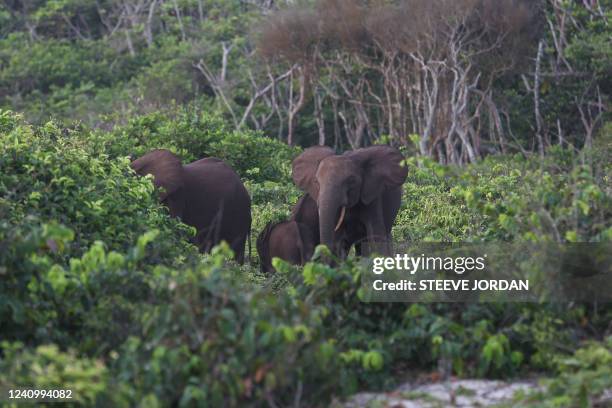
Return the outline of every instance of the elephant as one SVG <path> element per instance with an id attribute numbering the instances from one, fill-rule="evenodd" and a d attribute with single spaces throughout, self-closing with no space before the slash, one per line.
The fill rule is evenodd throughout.
<path id="1" fill-rule="evenodd" d="M 346 257 L 352 246 L 355 245 L 356 255 L 361 255 L 361 245 L 366 236 L 365 228 L 362 224 L 351 219 L 353 214 L 349 213 L 340 227 L 335 233 L 334 241 L 336 246 L 340 252 L 340 257 Z M 292 210 L 290 219 L 307 225 L 313 232 L 315 239 L 315 246 L 320 243 L 319 222 L 317 203 L 307 192 L 298 201 Z"/>
<path id="2" fill-rule="evenodd" d="M 307 197 L 301 204 L 295 216 L 313 220 L 312 207 L 316 203 L 318 219 L 319 242 L 326 245 L 336 256 L 345 257 L 354 244 L 357 255 L 368 255 L 374 252 L 389 255 L 391 251 L 391 229 L 401 205 L 401 188 L 407 177 L 407 168 L 402 166 L 403 156 L 397 149 L 389 146 L 378 145 L 346 152 L 337 156 L 331 148 L 322 146 L 308 148 L 292 161 L 292 178 L 296 185 L 310 197 L 311 203 Z M 298 213 L 303 210 L 307 215 Z"/>
<path id="3" fill-rule="evenodd" d="M 132 162 L 131 166 L 136 173 L 142 176 L 149 174 L 153 176 L 155 186 L 160 189 L 159 195 L 160 201 L 168 207 L 171 215 L 197 230 L 192 242 L 204 253 L 209 251 L 224 239 L 234 252 L 235 260 L 241 264 L 244 260 L 245 244 L 251 228 L 251 202 L 249 194 L 235 171 L 223 161 L 217 158 L 209 157 L 184 165 L 176 155 L 165 149 L 154 150 Z"/>
<path id="4" fill-rule="evenodd" d="M 316 244 L 318 244 L 319 236 L 319 221 L 317 203 L 307 194 L 303 194 L 293 208 L 291 213 L 290 220 L 305 224 L 310 228 L 316 238 Z"/>
<path id="5" fill-rule="evenodd" d="M 259 235 L 256 244 L 261 263 L 260 268 L 262 272 L 275 272 L 271 262 L 273 257 L 277 257 L 295 265 L 303 265 L 313 256 L 315 245 L 315 237 L 312 231 L 307 225 L 292 220 L 273 223 L 269 222 Z"/>

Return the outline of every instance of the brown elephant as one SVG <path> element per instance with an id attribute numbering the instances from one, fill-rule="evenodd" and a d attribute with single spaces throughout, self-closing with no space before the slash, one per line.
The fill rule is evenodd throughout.
<path id="1" fill-rule="evenodd" d="M 171 215 L 180 218 L 185 224 L 195 227 L 197 234 L 193 240 L 201 252 L 207 252 L 224 239 L 233 250 L 237 261 L 243 264 L 245 244 L 251 228 L 251 201 L 248 193 L 236 172 L 222 160 L 215 158 L 205 158 L 183 166 L 180 159 L 168 150 L 159 149 L 152 151 L 131 163 L 131 167 L 141 176 L 153 174 L 155 187 L 160 188 L 160 201 L 168 207 Z"/>
<path id="2" fill-rule="evenodd" d="M 335 255 L 344 257 L 354 244 L 358 255 L 367 255 L 375 251 L 384 254 L 390 254 L 391 229 L 401 205 L 401 187 L 407 176 L 407 169 L 401 165 L 404 158 L 397 149 L 382 145 L 350 151 L 338 156 L 330 147 L 313 147 L 307 149 L 293 161 L 293 179 L 297 186 L 308 194 L 317 207 L 318 216 L 319 242 L 329 247 Z M 299 214 L 298 217 L 313 219 L 312 205 L 306 197 L 300 206 L 309 215 Z"/>
<path id="3" fill-rule="evenodd" d="M 257 241 L 257 249 L 260 259 L 260 267 L 262 272 L 275 272 L 274 267 L 272 265 L 272 258 L 277 257 L 295 265 L 303 265 L 313 256 L 315 245 L 315 236 L 312 231 L 307 225 L 291 220 L 273 223 L 268 223 L 259 235 Z"/>
<path id="4" fill-rule="evenodd" d="M 362 243 L 366 238 L 366 233 L 364 225 L 353 218 L 353 214 L 349 212 L 345 217 L 343 222 L 334 235 L 334 245 L 338 250 L 341 257 L 345 258 L 354 244 L 356 255 L 362 255 L 361 247 Z M 315 239 L 315 247 L 320 243 L 319 222 L 318 208 L 315 200 L 308 194 L 304 194 L 293 207 L 290 219 L 307 225 L 313 232 Z"/>
<path id="5" fill-rule="evenodd" d="M 319 235 L 319 223 L 318 210 L 316 201 L 312 199 L 309 194 L 304 194 L 297 202 L 293 208 L 291 213 L 290 220 L 305 224 L 310 228 L 314 235 L 318 245 Z"/>

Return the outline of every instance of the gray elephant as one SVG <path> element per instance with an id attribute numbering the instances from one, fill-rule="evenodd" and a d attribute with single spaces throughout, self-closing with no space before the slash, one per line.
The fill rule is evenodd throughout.
<path id="1" fill-rule="evenodd" d="M 335 255 L 345 257 L 351 246 L 355 245 L 357 254 L 367 255 L 374 252 L 390 255 L 391 229 L 401 205 L 401 187 L 407 176 L 407 168 L 401 165 L 404 158 L 397 149 L 382 145 L 350 151 L 338 156 L 330 147 L 313 147 L 307 149 L 293 161 L 292 176 L 295 183 L 299 188 L 306 192 L 316 205 L 318 218 L 319 242 L 329 247 Z M 306 197 L 296 213 L 305 212 L 296 216 L 313 220 L 312 205 Z"/>
<path id="2" fill-rule="evenodd" d="M 257 241 L 257 249 L 260 259 L 260 267 L 262 272 L 275 272 L 274 267 L 272 265 L 272 258 L 277 257 L 295 265 L 303 265 L 311 258 L 314 252 L 315 245 L 315 236 L 312 231 L 307 225 L 291 220 L 273 223 L 268 223 L 259 235 Z"/>
<path id="3" fill-rule="evenodd" d="M 224 239 L 234 252 L 236 261 L 243 264 L 245 244 L 251 228 L 251 204 L 250 197 L 239 177 L 232 168 L 221 160 L 216 158 L 205 158 L 183 166 L 180 159 L 168 150 L 159 149 L 151 152 L 131 163 L 131 167 L 141 176 L 153 174 L 155 187 L 160 188 L 160 201 L 168 207 L 171 215 L 179 218 L 186 224 L 194 227 L 197 232 L 194 242 L 202 252 L 207 252 Z"/>

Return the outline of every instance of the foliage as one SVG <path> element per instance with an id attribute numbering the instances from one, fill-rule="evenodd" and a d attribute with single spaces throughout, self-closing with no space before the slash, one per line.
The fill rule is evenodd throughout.
<path id="1" fill-rule="evenodd" d="M 229 131 L 214 117 L 180 110 L 137 117 L 124 127 L 107 132 L 76 126 L 65 128 L 55 122 L 33 127 L 11 112 L 0 112 L 0 276 L 0 331 L 4 340 L 0 362 L 0 385 L 17 381 L 26 385 L 68 383 L 83 391 L 79 396 L 87 405 L 150 406 L 181 405 L 292 405 L 297 400 L 308 406 L 319 406 L 363 388 L 390 388 L 405 370 L 448 370 L 458 376 L 506 377 L 532 370 L 556 370 L 555 362 L 584 339 L 605 334 L 611 317 L 609 308 L 597 309 L 590 305 L 362 303 L 359 277 L 368 270 L 368 263 L 356 257 L 331 267 L 319 262 L 319 257 L 330 255 L 320 246 L 314 260 L 300 269 L 275 260 L 279 273 L 269 278 L 259 276 L 254 266 L 237 267 L 229 258 L 227 246 L 217 247 L 211 255 L 200 257 L 186 241 L 190 230 L 171 218 L 158 203 L 150 179 L 134 177 L 127 156 L 156 147 L 170 147 L 186 160 L 212 151 L 235 163 L 254 198 L 254 236 L 270 220 L 285 218 L 300 194 L 289 180 L 289 162 L 295 150 L 250 133 Z M 567 240 L 570 230 L 583 240 L 609 240 L 610 203 L 608 145 L 604 136 L 595 150 L 576 153 L 560 150 L 547 158 L 501 157 L 464 168 L 443 167 L 428 160 L 409 160 L 410 178 L 404 189 L 404 204 L 394 232 L 397 239 L 442 240 L 556 239 L 554 229 L 539 229 L 531 214 L 543 206 L 556 223 L 560 236 Z M 500 214 L 512 214 L 512 230 Z M 593 374 L 583 365 L 578 371 L 591 379 Z M 597 395 L 601 388 L 588 388 L 585 395 Z M 48 367 L 41 376 L 38 367 Z"/>
<path id="2" fill-rule="evenodd" d="M 612 65 L 612 45 L 609 39 L 609 21 L 612 14 L 612 1 L 602 0 L 594 4 L 595 8 L 587 7 L 585 3 L 548 0 L 543 10 L 550 29 L 544 31 L 541 39 L 543 46 L 543 63 L 552 67 L 547 74 L 542 76 L 539 91 L 539 101 L 542 119 L 542 132 L 545 146 L 566 145 L 570 147 L 579 148 L 590 143 L 589 127 L 596 131 L 604 123 L 610 120 L 610 112 L 609 108 L 611 85 L 610 81 Z M 499 89 L 505 110 L 509 116 L 509 127 L 516 135 L 533 133 L 537 126 L 534 122 L 534 90 L 521 84 L 523 78 L 513 78 L 514 85 Z M 536 141 L 520 137 L 523 149 L 532 150 Z"/>
<path id="3" fill-rule="evenodd" d="M 227 247 L 219 249 L 192 269 L 174 270 L 162 265 L 142 274 L 147 245 L 157 234 L 144 234 L 127 254 L 105 250 L 102 243 L 96 243 L 80 258 L 71 258 L 68 267 L 53 263 L 45 253 L 50 242 L 52 247 L 63 248 L 72 235 L 69 230 L 55 226 L 54 232 L 22 243 L 21 258 L 36 260 L 27 288 L 20 291 L 24 298 L 11 302 L 25 312 L 24 321 L 12 335 L 18 340 L 36 344 L 53 342 L 77 348 L 80 355 L 101 355 L 111 359 L 112 376 L 125 390 L 125 400 L 134 403 L 157 400 L 163 405 L 201 403 L 213 404 L 225 401 L 238 406 L 240 402 L 269 400 L 291 402 L 295 392 L 304 393 L 307 400 L 327 399 L 339 385 L 332 378 L 351 378 L 338 392 L 355 392 L 355 375 L 349 370 L 343 371 L 339 353 L 334 353 L 335 340 L 326 337 L 333 333 L 326 321 L 328 307 L 313 296 L 306 296 L 311 286 L 301 286 L 301 290 L 277 293 L 245 283 L 238 270 L 225 260 L 231 258 Z M 7 384 L 20 380 L 20 385 L 52 385 L 62 381 L 80 391 L 79 398 L 89 402 L 100 392 L 107 399 L 113 386 L 103 365 L 96 363 L 96 370 L 88 369 L 88 361 L 57 353 L 56 346 L 40 346 L 33 355 L 22 347 L 5 344 L 4 364 L 11 376 L 1 379 Z M 358 361 L 364 372 L 381 369 L 382 360 L 378 353 L 367 349 Z M 77 384 L 62 372 L 78 372 L 82 364 L 91 375 L 78 376 L 82 383 Z M 36 365 L 48 366 L 48 377 L 36 377 Z M 4 296 L 12 289 L 2 288 Z M 12 376 L 20 368 L 23 373 Z M 27 336 L 34 331 L 34 339 Z"/>
<path id="4" fill-rule="evenodd" d="M 116 128 L 109 137 L 107 133 L 99 132 L 98 139 L 104 149 L 117 156 L 128 154 L 135 158 L 157 148 L 164 148 L 172 151 L 181 157 L 185 164 L 205 157 L 219 157 L 232 166 L 242 178 L 260 182 L 265 181 L 287 182 L 290 178 L 290 160 L 298 153 L 296 149 L 252 131 L 233 131 L 218 117 L 190 108 L 178 108 L 168 112 L 157 112 L 133 118 L 124 126 Z"/>
<path id="5" fill-rule="evenodd" d="M 76 357 L 74 352 L 61 352 L 56 345 L 41 345 L 32 350 L 26 348 L 20 343 L 13 343 L 3 342 L 1 346 L 5 357 L 0 362 L 0 384 L 3 389 L 68 390 L 72 391 L 70 402 L 75 404 L 93 406 L 102 406 L 106 404 L 116 404 L 119 400 L 117 391 L 109 389 L 109 373 L 102 361 Z"/>
<path id="6" fill-rule="evenodd" d="M 395 145 L 408 145 L 407 128 L 423 133 L 421 153 L 441 161 L 464 163 L 489 154 L 537 150 L 536 130 L 539 126 L 545 148 L 558 144 L 577 147 L 590 144 L 589 126 L 596 130 L 609 118 L 611 50 L 609 38 L 610 0 L 600 0 L 594 3 L 555 0 L 519 1 L 461 0 L 374 2 L 324 0 L 283 6 L 270 1 L 234 2 L 211 0 L 161 2 L 149 0 L 135 1 L 32 0 L 22 7 L 18 1 L 0 5 L 0 107 L 22 112 L 31 123 L 43 124 L 51 118 L 74 120 L 105 129 L 113 122 L 125 123 L 135 116 L 189 104 L 223 117 L 234 130 L 255 129 L 301 145 L 315 145 L 321 137 L 326 144 L 338 147 L 369 145 L 390 134 Z M 536 49 L 543 44 L 539 98 L 541 126 L 535 124 L 534 87 Z M 468 140 L 455 131 L 463 126 L 475 135 L 471 153 L 466 152 Z M 468 105 L 462 109 L 452 87 L 466 91 Z M 421 92 L 419 83 L 427 83 L 431 92 Z M 450 151 L 454 144 L 458 158 Z"/>
<path id="7" fill-rule="evenodd" d="M 327 332 L 323 321 L 327 313 L 326 308 L 296 294 L 292 295 L 287 292 L 274 293 L 264 289 L 249 287 L 236 282 L 235 271 L 223 264 L 223 252 L 217 252 L 195 270 L 183 270 L 172 279 L 170 299 L 152 310 L 151 314 L 142 318 L 147 320 L 140 338 L 130 338 L 124 345 L 116 365 L 123 381 L 134 385 L 134 398 L 153 392 L 162 405 L 178 404 L 183 405 L 200 404 L 211 405 L 226 404 L 241 406 L 248 401 L 273 401 L 284 406 L 301 397 L 306 401 L 325 399 L 338 385 L 334 378 L 340 368 L 332 344 L 325 336 Z"/>
<path id="8" fill-rule="evenodd" d="M 261 276 L 254 265 L 236 266 L 222 244 L 209 256 L 200 256 L 188 241 L 194 230 L 171 218 L 158 200 L 150 179 L 134 177 L 129 161 L 155 148 L 169 148 L 186 163 L 211 155 L 227 161 L 245 182 L 253 201 L 252 242 L 267 222 L 286 219 L 301 193 L 290 180 L 291 159 L 300 152 L 282 141 L 294 130 L 293 142 L 308 146 L 323 140 L 336 148 L 382 143 L 402 145 L 408 156 L 409 175 L 393 234 L 397 241 L 506 241 L 547 242 L 612 241 L 612 125 L 609 120 L 611 66 L 610 1 L 580 2 L 545 0 L 523 8 L 529 2 L 447 1 L 373 2 L 323 1 L 325 13 L 302 3 L 274 12 L 278 2 L 209 0 L 137 1 L 36 0 L 0 3 L 0 387 L 73 388 L 77 405 L 108 406 L 291 406 L 323 406 L 356 390 L 389 388 L 408 371 L 439 371 L 459 376 L 507 377 L 540 370 L 554 377 L 540 394 L 525 396 L 518 404 L 537 406 L 587 406 L 601 403 L 610 384 L 610 306 L 586 304 L 380 304 L 360 302 L 360 278 L 368 263 L 352 257 L 332 268 L 318 261 L 328 253 L 320 247 L 314 260 L 300 269 L 275 259 L 278 275 Z M 460 128 L 440 129 L 453 123 L 448 103 L 477 115 L 453 122 L 472 126 L 475 155 L 485 159 L 465 167 L 443 166 L 435 161 L 467 162 L 466 156 L 452 158 L 453 147 L 470 144 L 456 137 L 434 140 Z M 263 61 L 257 57 L 284 46 L 299 54 L 290 68 L 279 59 Z M 538 157 L 534 93 L 538 90 L 544 149 Z M 424 136 L 406 135 L 405 131 L 433 123 L 428 149 L 420 149 Z M 535 48 L 543 43 L 541 84 L 535 90 Z M 440 29 L 461 21 L 448 9 L 462 10 L 467 4 L 469 12 L 454 34 Z M 264 21 L 281 23 L 281 35 L 266 36 Z M 452 90 L 455 85 L 469 93 L 465 106 Z M 460 54 L 455 62 L 448 60 L 449 46 Z M 312 24 L 312 14 L 322 13 L 323 24 Z M 454 72 L 440 70 L 439 57 Z M 437 57 L 419 61 L 418 52 Z M 428 48 L 427 36 L 441 47 Z M 441 116 L 428 123 L 425 113 Z"/>
<path id="9" fill-rule="evenodd" d="M 24 124 L 19 117 L 8 112 L 0 112 L 0 270 L 3 278 L 0 282 L 0 329 L 4 339 L 19 339 L 26 342 L 55 341 L 63 345 L 79 344 L 85 350 L 106 350 L 116 346 L 117 336 L 130 331 L 129 319 L 134 310 L 123 301 L 131 298 L 140 299 L 150 297 L 149 276 L 145 271 L 160 262 L 176 265 L 197 260 L 197 250 L 186 242 L 192 230 L 168 217 L 166 209 L 159 205 L 150 181 L 134 177 L 124 156 L 113 160 L 91 148 L 87 143 L 89 132 L 75 129 L 62 129 L 52 122 L 37 128 Z M 154 235 L 159 237 L 152 245 L 144 260 L 141 248 L 127 259 L 115 255 L 115 251 L 126 252 L 143 233 L 149 242 Z M 80 269 L 83 263 L 97 265 L 103 248 L 110 249 L 113 268 L 97 270 L 97 274 L 84 275 Z M 126 275 L 121 262 L 138 262 L 143 272 Z"/>
<path id="10" fill-rule="evenodd" d="M 24 123 L 18 115 L 0 111 L 2 126 L 0 156 L 0 209 L 3 231 L 2 239 L 8 241 L 9 236 L 27 233 L 27 226 L 52 220 L 65 225 L 79 233 L 70 246 L 78 255 L 96 240 L 104 241 L 112 249 L 127 249 L 137 237 L 150 229 L 158 229 L 162 232 L 164 245 L 160 250 L 169 261 L 181 250 L 183 238 L 191 232 L 184 228 L 177 228 L 177 224 L 162 214 L 167 211 L 157 203 L 149 181 L 132 177 L 128 159 L 125 155 L 111 159 L 106 153 L 89 144 L 90 132 L 79 128 L 60 128 L 54 121 L 35 128 Z"/>
<path id="11" fill-rule="evenodd" d="M 517 397 L 517 402 L 526 407 L 562 407 L 567 406 L 586 407 L 607 406 L 609 401 L 609 391 L 612 386 L 612 338 L 608 337 L 601 342 L 591 341 L 585 344 L 570 357 L 560 357 L 555 360 L 557 374 L 556 378 L 544 381 L 545 389 L 541 391 Z"/>
<path id="12" fill-rule="evenodd" d="M 607 159 L 612 153 L 611 134 L 606 126 L 594 148 L 577 154 L 560 148 L 552 148 L 544 159 L 534 157 L 526 159 L 519 155 L 514 157 L 492 156 L 466 169 L 442 166 L 427 159 L 408 159 L 409 176 L 404 188 L 404 199 L 397 224 L 394 229 L 394 237 L 398 240 L 417 241 L 514 240 L 566 242 L 608 241 L 612 238 L 611 233 L 612 203 L 609 189 L 612 167 Z"/>

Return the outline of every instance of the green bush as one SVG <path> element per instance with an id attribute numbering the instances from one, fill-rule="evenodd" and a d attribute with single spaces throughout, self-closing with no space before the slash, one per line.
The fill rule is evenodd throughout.
<path id="1" fill-rule="evenodd" d="M 215 117 L 183 110 L 173 115 L 157 113 L 135 118 L 126 126 L 111 132 L 92 132 L 80 126 L 64 128 L 53 122 L 34 128 L 12 113 L 0 112 L 0 328 L 4 342 L 0 348 L 0 368 L 11 375 L 0 376 L 0 386 L 52 384 L 64 381 L 82 389 L 91 385 L 81 396 L 85 405 L 154 406 L 178 405 L 287 406 L 298 400 L 306 406 L 321 406 L 360 389 L 388 389 L 401 379 L 397 374 L 410 369 L 431 371 L 439 367 L 459 376 L 509 377 L 531 370 L 556 370 L 556 361 L 587 337 L 606 330 L 611 310 L 579 305 L 362 303 L 360 281 L 368 263 L 352 257 L 333 268 L 314 261 L 299 269 L 275 260 L 278 273 L 270 278 L 259 275 L 252 266 L 238 266 L 228 259 L 228 248 L 220 245 L 209 255 L 200 257 L 186 240 L 192 230 L 168 217 L 168 212 L 159 204 L 150 179 L 134 177 L 127 157 L 159 146 L 173 149 L 187 161 L 208 153 L 223 157 L 238 169 L 253 198 L 253 236 L 269 221 L 286 218 L 301 193 L 289 181 L 290 160 L 295 152 L 257 134 L 229 132 Z M 609 158 L 604 146 L 586 153 L 552 152 L 547 162 L 519 157 L 495 158 L 464 169 L 443 167 L 428 161 L 409 160 L 410 176 L 404 190 L 404 201 L 394 233 L 398 240 L 500 240 L 556 239 L 554 228 L 540 227 L 533 215 L 550 216 L 563 240 L 569 240 L 572 230 L 582 240 L 609 240 Z M 49 367 L 44 376 L 36 375 L 38 366 Z M 589 388 L 585 393 L 596 395 L 601 388 Z M 590 377 L 588 366 L 576 371 Z M 88 372 L 73 379 L 69 373 Z M 315 258 L 326 252 L 320 247 Z"/>
<path id="2" fill-rule="evenodd" d="M 518 396 L 516 402 L 526 407 L 590 407 L 609 406 L 609 393 L 612 388 L 612 336 L 602 341 L 589 341 L 580 348 L 570 357 L 559 357 L 555 359 L 557 377 L 543 381 L 544 389 L 540 391 Z"/>
<path id="3" fill-rule="evenodd" d="M 20 370 L 20 375 L 0 377 L 0 385 L 24 386 L 56 383 L 60 381 L 73 384 L 71 377 L 62 375 L 66 370 L 55 366 L 88 366 L 87 356 L 98 356 L 108 361 L 107 368 L 98 364 L 90 377 L 83 375 L 75 388 L 88 388 L 90 395 L 81 395 L 87 402 L 95 398 L 111 398 L 110 389 L 122 389 L 121 399 L 132 405 L 157 402 L 163 406 L 179 403 L 183 405 L 228 403 L 233 406 L 269 401 L 285 406 L 300 395 L 304 402 L 328 401 L 330 397 L 356 391 L 358 375 L 382 370 L 383 362 L 381 354 L 366 343 L 357 342 L 335 330 L 336 316 L 331 314 L 330 294 L 351 298 L 355 290 L 339 291 L 355 284 L 347 268 L 339 271 L 313 263 L 305 273 L 308 284 L 303 284 L 301 275 L 285 264 L 294 286 L 274 291 L 244 280 L 240 269 L 231 262 L 228 246 L 222 246 L 198 264 L 179 270 L 160 265 L 146 272 L 146 262 L 156 233 L 142 235 L 135 247 L 124 253 L 105 250 L 103 243 L 95 243 L 79 258 L 71 258 L 68 266 L 54 263 L 47 254 L 50 245 L 61 250 L 72 236 L 69 230 L 56 226 L 47 228 L 19 246 L 21 259 L 34 260 L 26 265 L 31 272 L 28 284 L 11 303 L 21 308 L 23 319 L 7 326 L 20 330 L 3 334 L 31 345 L 58 344 L 76 350 L 68 355 L 57 353 L 55 346 L 45 346 L 34 352 L 4 343 L 5 354 L 0 363 L 10 373 Z M 51 365 L 49 377 L 36 377 L 36 365 Z M 322 271 L 330 276 L 319 281 L 315 275 Z M 0 287 L 3 298 L 12 288 Z"/>
<path id="4" fill-rule="evenodd" d="M 76 44 L 68 41 L 50 39 L 45 41 L 29 42 L 25 35 L 14 34 L 0 40 L 0 47 L 5 53 L 1 54 L 3 68 L 0 72 L 0 90 L 4 90 L 5 94 L 18 93 L 25 94 L 35 89 L 45 93 L 49 91 L 53 85 L 61 87 L 69 84 L 76 87 L 83 83 L 91 82 L 101 87 L 109 86 L 117 77 L 117 65 L 109 71 L 110 60 L 112 53 L 103 43 L 91 41 Z"/>
<path id="5" fill-rule="evenodd" d="M 20 340 L 26 342 L 55 341 L 63 345 L 79 345 L 86 350 L 108 350 L 119 342 L 116 337 L 129 330 L 129 315 L 135 311 L 120 302 L 133 296 L 139 301 L 148 297 L 150 292 L 147 271 L 160 262 L 177 265 L 195 261 L 199 256 L 196 249 L 187 242 L 192 233 L 191 229 L 168 217 L 167 210 L 159 204 L 150 181 L 133 175 L 126 157 L 113 159 L 91 149 L 88 143 L 89 132 L 77 129 L 62 129 L 52 122 L 38 128 L 27 125 L 17 116 L 7 112 L 0 112 L 0 269 L 2 276 L 0 283 L 0 331 L 5 339 Z M 139 238 L 153 230 L 159 238 L 153 242 L 146 259 L 137 258 L 142 267 L 140 274 L 117 270 L 111 273 L 100 269 L 97 275 L 89 277 L 78 272 L 79 264 L 88 260 L 95 263 L 101 248 L 126 253 Z M 71 280 L 62 269 L 70 269 L 79 279 Z"/>
<path id="6" fill-rule="evenodd" d="M 594 149 L 575 154 L 568 150 L 553 148 L 545 159 L 534 157 L 526 159 L 519 155 L 512 157 L 492 156 L 465 169 L 441 166 L 429 160 L 408 159 L 409 177 L 404 187 L 403 202 L 394 231 L 394 239 L 402 241 L 475 241 L 514 240 L 566 242 L 606 241 L 612 240 L 612 200 L 609 189 L 612 168 L 607 158 L 612 154 L 611 133 L 604 133 Z"/>
<path id="7" fill-rule="evenodd" d="M 451 241 L 461 241 L 478 232 L 483 221 L 479 215 L 468 212 L 466 203 L 463 199 L 452 194 L 452 188 L 457 183 L 457 178 L 452 169 L 445 168 L 430 160 L 419 161 L 414 158 L 409 158 L 407 164 L 409 169 L 408 178 L 403 188 L 402 206 L 398 214 L 397 221 L 393 229 L 394 240 L 411 242 L 428 241 L 440 242 Z"/>
<path id="8" fill-rule="evenodd" d="M 270 181 L 287 183 L 290 179 L 290 160 L 299 153 L 299 148 L 292 148 L 281 142 L 265 137 L 259 133 L 250 131 L 231 131 L 220 118 L 192 108 L 179 108 L 168 112 L 158 112 L 136 117 L 130 120 L 127 125 L 120 127 L 113 131 L 110 137 L 107 133 L 98 132 L 97 137 L 98 141 L 109 154 L 119 156 L 128 154 L 135 158 L 157 148 L 164 148 L 172 151 L 178 155 L 187 163 L 206 157 L 217 157 L 224 160 L 235 169 L 243 179 L 259 182 Z"/>
<path id="9" fill-rule="evenodd" d="M 21 110 L 30 122 L 43 123 L 53 117 L 65 120 L 77 120 L 92 124 L 99 124 L 101 115 L 112 112 L 114 107 L 126 102 L 124 92 L 125 84 L 148 61 L 145 56 L 137 58 L 126 55 L 119 55 L 103 41 L 91 40 L 75 41 L 51 38 L 33 41 L 24 34 L 15 32 L 0 38 L 0 108 Z"/>
<path id="10" fill-rule="evenodd" d="M 76 238 L 70 245 L 75 254 L 79 254 L 97 240 L 101 240 L 112 249 L 125 250 L 143 233 L 154 228 L 159 229 L 164 237 L 159 243 L 164 247 L 159 252 L 166 262 L 182 254 L 184 238 L 192 232 L 166 216 L 167 211 L 158 203 L 150 181 L 136 177 L 129 167 L 129 159 L 125 156 L 112 158 L 104 152 L 89 146 L 90 131 L 78 128 L 60 128 L 54 121 L 36 128 L 23 123 L 19 117 L 8 112 L 0 112 L 3 130 L 0 135 L 0 221 L 4 232 L 14 234 L 16 228 L 53 220 L 70 228 L 77 233 Z M 151 258 L 151 263 L 159 261 Z M 2 233 L 0 239 L 6 239 Z"/>
<path id="11" fill-rule="evenodd" d="M 206 263 L 193 270 L 182 270 L 171 282 L 171 295 L 167 303 L 161 303 L 152 310 L 151 314 L 143 317 L 143 332 L 140 337 L 130 339 L 124 344 L 114 367 L 126 383 L 133 384 L 134 403 L 143 395 L 154 394 L 163 406 L 178 404 L 183 406 L 228 404 L 232 407 L 272 400 L 281 406 L 288 406 L 301 394 L 303 402 L 325 400 L 334 392 L 342 392 L 337 386 L 337 355 L 325 335 L 323 320 L 327 312 L 325 308 L 299 296 L 283 292 L 275 293 L 238 282 L 233 270 L 224 263 L 223 254 L 219 252 L 208 258 Z"/>
<path id="12" fill-rule="evenodd" d="M 157 47 L 153 50 L 147 50 L 142 54 L 146 54 L 145 59 L 151 61 L 150 65 L 143 68 L 130 80 L 131 92 L 136 94 L 145 106 L 159 108 L 177 103 L 187 103 L 194 100 L 203 81 L 203 77 L 193 70 L 192 64 L 193 52 L 191 43 L 177 41 L 174 37 L 162 37 Z"/>
<path id="13" fill-rule="evenodd" d="M 120 390 L 109 388 L 109 372 L 102 361 L 76 357 L 74 352 L 61 352 L 56 345 L 41 345 L 32 350 L 26 348 L 20 343 L 13 343 L 3 342 L 1 345 L 4 355 L 0 362 L 0 385 L 3 390 L 14 389 L 53 390 L 71 390 L 69 405 L 103 406 L 107 404 L 116 405 L 119 400 Z"/>

